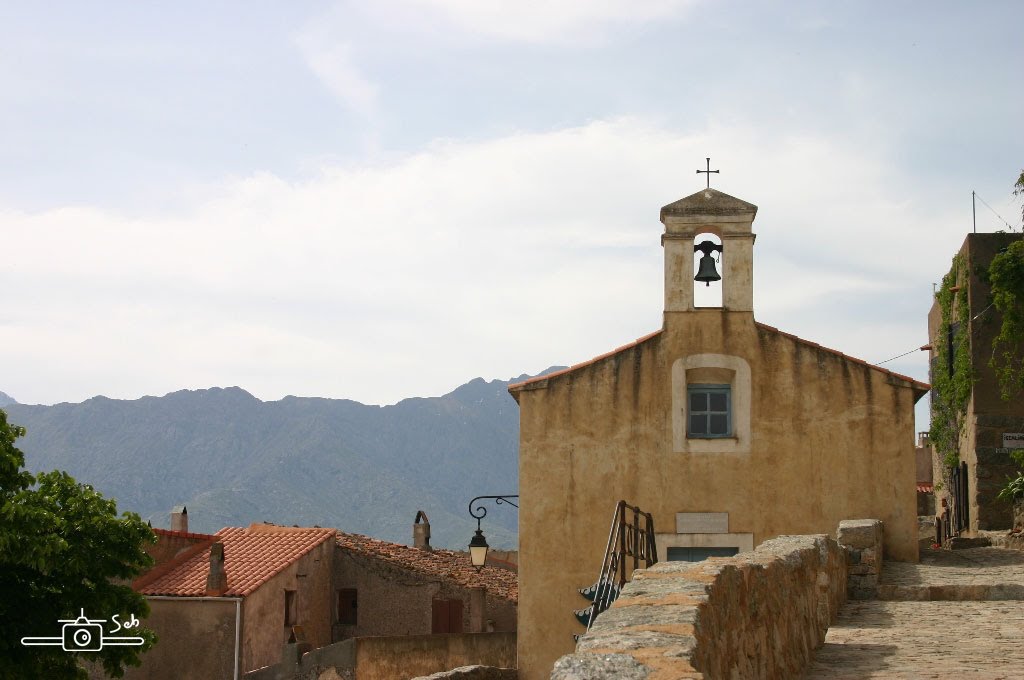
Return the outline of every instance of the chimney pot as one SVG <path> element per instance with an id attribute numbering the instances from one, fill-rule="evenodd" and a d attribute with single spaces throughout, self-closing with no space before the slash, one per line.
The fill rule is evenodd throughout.
<path id="1" fill-rule="evenodd" d="M 413 529 L 413 537 L 414 547 L 418 549 L 430 551 L 433 550 L 429 543 L 430 537 L 430 526 L 428 518 L 424 511 L 419 510 L 415 518 Z"/>
<path id="2" fill-rule="evenodd" d="M 224 547 L 223 543 L 218 541 L 211 546 L 210 555 L 210 567 L 206 587 L 206 596 L 222 596 L 227 589 L 227 579 L 224 562 Z"/>
<path id="3" fill-rule="evenodd" d="M 188 516 L 186 506 L 180 505 L 172 508 L 171 515 L 171 530 L 173 531 L 188 532 Z"/>

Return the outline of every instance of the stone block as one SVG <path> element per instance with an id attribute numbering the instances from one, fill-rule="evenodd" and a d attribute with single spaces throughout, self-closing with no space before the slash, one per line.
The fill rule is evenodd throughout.
<path id="1" fill-rule="evenodd" d="M 651 671 L 631 656 L 624 654 L 574 654 L 564 656 L 557 661 L 550 676 L 551 680 L 613 680 L 617 679 L 626 680 L 646 680 Z"/>
<path id="2" fill-rule="evenodd" d="M 844 520 L 840 522 L 837 535 L 839 544 L 857 549 L 873 548 L 881 543 L 882 531 L 882 521 L 873 519 L 865 519 L 861 520 Z"/>

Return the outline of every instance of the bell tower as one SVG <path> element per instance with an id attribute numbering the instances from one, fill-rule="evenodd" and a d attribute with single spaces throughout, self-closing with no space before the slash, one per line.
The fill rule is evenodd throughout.
<path id="1" fill-rule="evenodd" d="M 716 280 L 713 253 L 721 252 L 722 310 L 733 312 L 753 312 L 753 244 L 756 236 L 752 231 L 752 223 L 758 210 L 756 206 L 714 189 L 707 188 L 663 207 L 659 216 L 666 229 L 662 237 L 665 259 L 665 312 L 687 312 L 695 310 L 694 286 Z M 694 254 L 697 250 L 703 254 L 699 271 L 700 282 L 695 282 Z M 695 241 L 700 234 L 713 234 L 721 240 L 721 247 L 709 240 Z"/>

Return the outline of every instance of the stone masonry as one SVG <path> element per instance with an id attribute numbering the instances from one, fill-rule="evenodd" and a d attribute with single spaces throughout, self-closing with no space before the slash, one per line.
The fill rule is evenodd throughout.
<path id="1" fill-rule="evenodd" d="M 798 678 L 820 644 L 845 597 L 847 576 L 845 550 L 825 535 L 782 536 L 762 543 L 756 550 L 728 558 L 712 558 L 700 563 L 666 562 L 636 572 L 612 607 L 598 617 L 590 632 L 582 637 L 575 652 L 558 660 L 551 675 L 552 680 L 615 679 Z"/>
<path id="2" fill-rule="evenodd" d="M 858 600 L 873 599 L 877 594 L 877 588 L 883 560 L 882 547 L 883 536 L 882 521 L 869 519 L 845 520 L 840 522 L 836 539 L 846 552 L 848 566 L 847 595 L 850 599 Z"/>
<path id="3" fill-rule="evenodd" d="M 879 600 L 851 601 L 844 606 L 803 680 L 911 680 L 959 678 L 974 680 L 1006 680 L 1024 678 L 1024 551 L 992 547 L 957 550 L 923 550 L 920 563 L 887 562 L 878 584 Z"/>

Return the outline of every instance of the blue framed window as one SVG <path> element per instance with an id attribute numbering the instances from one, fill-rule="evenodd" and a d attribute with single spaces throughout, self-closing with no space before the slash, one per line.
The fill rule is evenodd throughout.
<path id="1" fill-rule="evenodd" d="M 689 409 L 687 416 L 687 436 L 691 438 L 723 438 L 732 436 L 731 405 L 731 389 L 729 385 L 708 385 L 694 384 L 687 387 L 687 401 Z"/>

